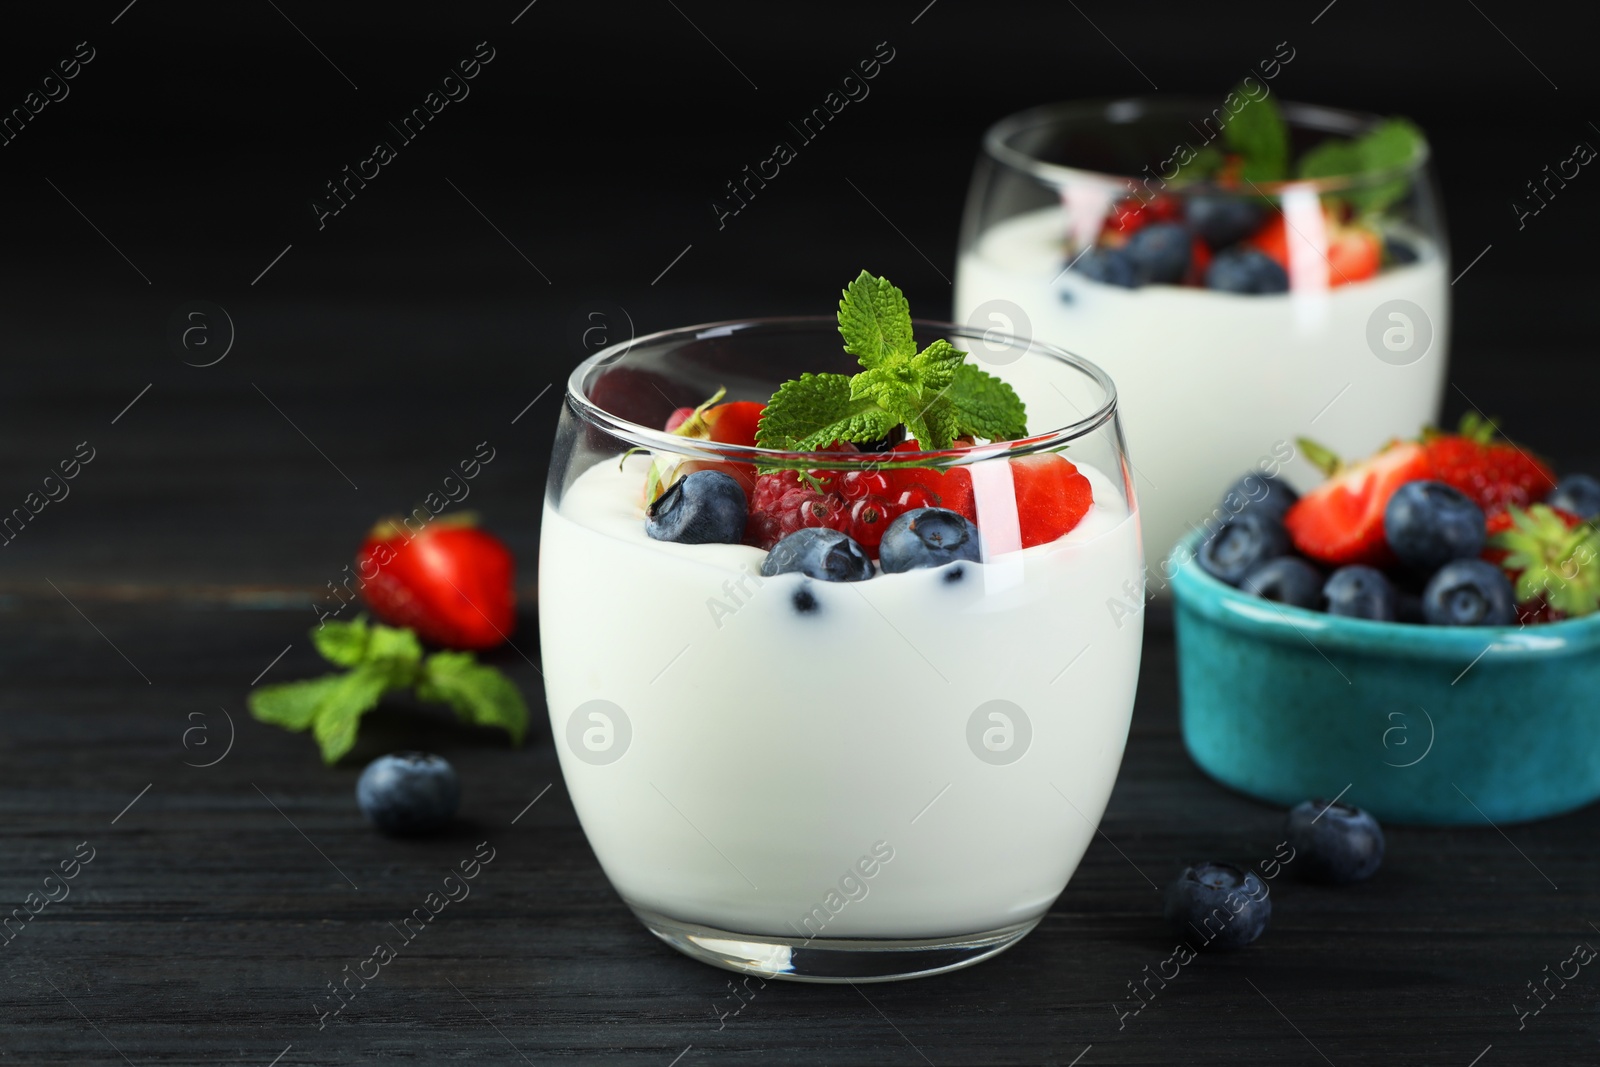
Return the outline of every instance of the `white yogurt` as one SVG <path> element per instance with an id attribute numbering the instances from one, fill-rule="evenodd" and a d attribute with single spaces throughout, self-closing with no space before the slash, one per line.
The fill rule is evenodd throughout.
<path id="1" fill-rule="evenodd" d="M 971 563 L 830 584 L 794 575 L 759 578 L 762 550 L 738 545 L 679 545 L 649 540 L 637 502 L 648 459 L 602 461 L 576 478 L 557 507 L 546 502 L 541 533 L 539 599 L 546 691 L 565 780 L 590 843 L 612 883 L 629 903 L 678 919 L 742 934 L 814 937 L 939 937 L 992 930 L 1039 917 L 1062 890 L 1090 841 L 1114 783 L 1131 719 L 1143 618 L 1126 611 L 1141 598 L 1138 521 L 1104 473 L 1082 465 L 1097 502 L 1078 527 L 1056 542 Z M 816 611 L 802 615 L 794 604 L 802 591 L 815 599 Z"/>
<path id="2" fill-rule="evenodd" d="M 1297 436 L 1308 436 L 1348 457 L 1365 456 L 1394 436 L 1411 435 L 1436 417 L 1443 385 L 1448 336 L 1448 287 L 1444 260 L 1424 241 L 1406 238 L 1421 253 L 1418 263 L 1386 270 L 1371 279 L 1328 289 L 1273 295 L 1240 295 L 1187 287 L 1149 286 L 1131 290 L 1093 281 L 1074 271 L 1062 275 L 1066 216 L 1059 207 L 1019 215 L 992 228 L 960 260 L 955 290 L 954 319 L 973 326 L 1015 328 L 980 309 L 988 300 L 1007 300 L 1020 307 L 1031 323 L 1031 336 L 1067 349 L 1103 367 L 1117 383 L 1120 411 L 1135 473 L 1148 555 L 1161 560 L 1193 524 L 1203 523 L 1230 482 L 1278 451 L 1285 456 Z M 1432 342 L 1423 358 L 1402 367 L 1379 359 L 1368 345 L 1369 319 L 1391 300 L 1406 300 L 1420 307 L 1432 324 Z M 1304 485 L 1319 478 L 1298 461 L 1290 474 Z M 1396 322 L 1380 314 L 1384 328 Z M 1027 364 L 1015 369 L 1025 379 Z"/>

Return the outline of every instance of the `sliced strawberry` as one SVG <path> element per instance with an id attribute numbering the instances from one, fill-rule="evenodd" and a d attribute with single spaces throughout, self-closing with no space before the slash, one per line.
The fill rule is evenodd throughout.
<path id="1" fill-rule="evenodd" d="M 1384 510 L 1394 492 L 1405 482 L 1429 478 L 1431 470 L 1424 448 L 1412 442 L 1397 442 L 1365 461 L 1345 468 L 1326 449 L 1301 439 L 1302 452 L 1332 474 L 1328 481 L 1303 495 L 1285 514 L 1284 524 L 1296 548 L 1310 558 L 1336 567 L 1355 563 L 1381 567 L 1394 561 L 1384 535 Z"/>
<path id="2" fill-rule="evenodd" d="M 1330 288 L 1374 277 L 1380 269 L 1382 258 L 1382 243 L 1378 235 L 1364 228 L 1346 227 L 1330 230 L 1328 252 Z"/>
<path id="3" fill-rule="evenodd" d="M 1213 257 L 1212 251 L 1205 241 L 1196 236 L 1192 243 L 1190 262 L 1184 278 L 1185 284 L 1198 286 L 1204 284 L 1205 275 Z"/>
<path id="4" fill-rule="evenodd" d="M 1135 197 L 1123 199 L 1112 205 L 1103 236 L 1108 239 L 1101 242 L 1109 245 L 1122 243 L 1124 239 L 1148 224 L 1178 220 L 1181 213 L 1181 206 L 1177 197 L 1159 196 L 1147 202 Z"/>
<path id="5" fill-rule="evenodd" d="M 1075 465 L 1058 454 L 1043 453 L 1010 460 L 1017 505 L 1022 547 L 1026 548 L 1056 540 L 1077 526 L 1093 505 L 1093 491 L 1088 480 Z"/>
<path id="6" fill-rule="evenodd" d="M 1273 260 L 1287 272 L 1289 268 L 1288 231 L 1285 216 L 1280 212 L 1274 212 L 1262 227 L 1245 240 L 1245 244 L 1260 251 Z"/>
<path id="7" fill-rule="evenodd" d="M 1469 411 L 1463 418 L 1457 434 L 1425 433 L 1423 440 L 1435 478 L 1461 491 L 1488 511 L 1513 505 L 1523 507 L 1546 496 L 1555 485 L 1554 474 L 1548 466 L 1511 442 L 1498 437 L 1494 421 Z"/>

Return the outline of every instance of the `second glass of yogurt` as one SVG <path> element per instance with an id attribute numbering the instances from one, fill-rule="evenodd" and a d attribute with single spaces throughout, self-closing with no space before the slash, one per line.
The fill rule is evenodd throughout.
<path id="1" fill-rule="evenodd" d="M 577 367 L 568 384 L 541 523 L 539 607 L 547 700 L 564 776 L 586 834 L 613 887 L 649 930 L 690 957 L 740 972 L 808 981 L 874 981 L 936 974 L 1000 953 L 1035 927 L 1074 873 L 1110 797 L 1129 728 L 1142 645 L 1140 523 L 1111 379 L 1092 363 L 1042 343 L 917 320 L 917 343 L 945 339 L 1015 388 L 1027 407 L 1027 436 L 930 452 L 911 447 L 784 452 L 667 432 L 676 410 L 706 401 L 760 403 L 801 373 L 850 371 L 833 318 L 732 322 L 657 333 L 604 350 Z M 751 491 L 751 533 L 739 543 L 676 543 L 646 535 L 645 489 L 683 466 L 729 474 Z M 888 573 L 876 555 L 875 524 L 910 505 L 956 509 L 975 521 L 982 547 L 963 560 Z M 850 581 L 774 572 L 754 504 L 772 506 L 764 523 L 847 528 L 874 556 Z M 756 490 L 756 478 L 778 469 L 795 495 Z M 1066 510 L 1073 522 L 1059 537 L 1045 531 Z"/>
<path id="2" fill-rule="evenodd" d="M 1410 126 L 1402 158 L 1382 169 L 1303 180 L 1251 181 L 1246 175 L 1203 173 L 1205 155 L 1220 153 L 1228 124 L 1252 119 L 1276 97 L 1231 111 L 1219 100 L 1151 98 L 1053 105 L 1004 118 L 987 132 L 967 206 L 955 290 L 955 317 L 973 327 L 1029 335 L 1070 349 L 1106 367 L 1118 382 L 1143 508 L 1147 553 L 1159 561 L 1194 528 L 1215 528 L 1214 489 L 1247 472 L 1294 471 L 1297 437 L 1306 436 L 1342 455 L 1368 455 L 1401 428 L 1429 424 L 1437 415 L 1446 369 L 1450 274 L 1427 144 Z M 1378 116 L 1286 103 L 1280 108 L 1290 154 L 1320 151 L 1324 161 L 1385 125 Z M 1146 256 L 1137 270 L 1125 251 L 1138 243 Z"/>

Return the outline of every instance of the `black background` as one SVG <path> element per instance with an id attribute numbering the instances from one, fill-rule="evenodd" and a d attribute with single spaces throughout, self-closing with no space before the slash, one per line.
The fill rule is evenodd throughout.
<path id="1" fill-rule="evenodd" d="M 483 439 L 498 449 L 470 500 L 521 559 L 522 631 L 498 660 L 538 702 L 533 585 L 539 499 L 560 394 L 587 311 L 620 308 L 638 333 L 712 319 L 830 311 L 838 288 L 864 266 L 895 279 L 920 315 L 947 316 L 959 218 L 982 129 L 1005 113 L 1050 100 L 1163 92 L 1217 97 L 1287 40 L 1296 56 L 1272 86 L 1284 98 L 1412 116 L 1432 138 L 1456 267 L 1455 316 L 1448 419 L 1476 401 L 1569 469 L 1600 467 L 1593 429 L 1596 207 L 1589 168 L 1520 229 L 1512 201 L 1595 130 L 1594 14 L 1508 3 L 1197 5 L 1074 3 L 715 4 L 698 1 L 413 4 L 96 2 L 8 7 L 0 19 L 0 109 L 9 110 L 83 40 L 97 56 L 0 156 L 0 492 L 7 511 L 85 439 L 96 461 L 0 555 L 6 900 L 18 900 L 77 839 L 104 842 L 89 885 L 6 949 L 2 1052 L 22 1062 L 262 1062 L 294 1043 L 285 1063 L 464 1057 L 598 1058 L 663 1065 L 693 1044 L 692 1062 L 1068 1062 L 1093 1041 L 1090 1062 L 1392 1062 L 1398 1048 L 1439 1063 L 1558 1062 L 1595 1040 L 1593 994 L 1578 991 L 1520 1034 L 1508 1004 L 1579 936 L 1595 889 L 1592 813 L 1511 832 L 1563 891 L 1551 892 L 1493 830 L 1395 831 L 1386 879 L 1352 895 L 1305 896 L 1254 955 L 1219 963 L 1123 1034 L 1107 1004 L 1167 949 L 1146 884 L 1101 840 L 1042 929 L 1003 959 L 958 976 L 872 992 L 778 989 L 730 1035 L 706 1008 L 725 978 L 652 943 L 610 893 L 564 798 L 546 726 L 524 754 L 404 708 L 375 714 L 350 766 L 323 771 L 306 741 L 250 722 L 241 711 L 248 682 L 287 643 L 275 681 L 318 669 L 302 634 L 373 518 L 412 506 Z M 1187 859 L 1270 855 L 1278 816 L 1206 783 L 1177 744 L 1170 627 L 1156 611 L 1127 765 L 1103 827 L 1133 864 L 1161 879 Z M 329 1033 L 316 1031 L 310 1004 L 325 983 L 482 836 L 503 842 L 499 886 Z M 348 800 L 361 759 L 418 742 L 449 753 L 469 783 L 463 829 L 447 840 L 403 848 L 367 833 Z M 495 60 L 323 230 L 309 203 L 482 40 Z M 712 200 L 885 40 L 896 58 L 746 209 L 719 228 Z M 171 316 L 194 299 L 224 306 L 237 333 L 227 358 L 203 369 L 167 339 Z M 184 768 L 186 715 L 221 706 L 239 721 L 238 750 L 211 772 Z M 278 817 L 252 783 L 364 886 L 358 896 Z M 509 818 L 548 781 L 556 789 L 512 829 Z M 150 781 L 152 790 L 114 827 L 107 821 Z M 1273 1011 L 1239 982 L 1244 976 L 1273 995 Z"/>

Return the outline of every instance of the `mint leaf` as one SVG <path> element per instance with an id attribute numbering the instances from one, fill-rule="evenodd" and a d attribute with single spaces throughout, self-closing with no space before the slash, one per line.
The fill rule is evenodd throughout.
<path id="1" fill-rule="evenodd" d="M 405 668 L 415 668 L 422 660 L 422 647 L 414 632 L 409 629 L 375 625 L 371 630 L 364 658 L 365 663 L 377 663 L 383 661 L 392 661 Z M 410 684 L 409 672 L 403 676 L 402 684 Z"/>
<path id="2" fill-rule="evenodd" d="M 1338 138 L 1332 138 L 1322 142 L 1306 152 L 1301 158 L 1298 165 L 1298 176 L 1302 179 L 1312 180 L 1333 177 L 1339 177 L 1357 174 L 1363 168 L 1362 153 L 1354 141 Z"/>
<path id="3" fill-rule="evenodd" d="M 478 664 L 470 652 L 438 652 L 428 657 L 422 668 L 422 676 L 415 689 L 420 700 L 449 704 L 465 720 L 479 725 L 503 728 L 510 734 L 514 744 L 522 744 L 528 724 L 528 711 L 519 691 L 509 678 L 494 668 Z"/>
<path id="4" fill-rule="evenodd" d="M 1224 139 L 1232 150 L 1244 158 L 1240 176 L 1247 181 L 1256 182 L 1280 181 L 1288 177 L 1289 149 L 1287 127 L 1275 101 L 1270 96 L 1247 102 L 1223 129 Z M 1242 84 L 1233 91 L 1240 96 L 1246 96 Z"/>
<path id="5" fill-rule="evenodd" d="M 369 637 L 369 627 L 364 614 L 349 622 L 329 621 L 311 632 L 311 639 L 318 652 L 328 661 L 339 666 L 352 667 L 360 663 L 365 656 Z"/>
<path id="6" fill-rule="evenodd" d="M 1421 130 L 1407 119 L 1393 118 L 1383 122 L 1361 137 L 1353 139 L 1328 139 L 1304 154 L 1298 165 L 1298 176 L 1305 179 L 1339 177 L 1359 177 L 1406 167 L 1416 157 L 1424 140 Z M 1347 201 L 1361 214 L 1370 216 L 1381 212 L 1404 197 L 1409 190 L 1409 182 L 1404 176 L 1343 191 L 1337 195 Z"/>
<path id="7" fill-rule="evenodd" d="M 762 447 L 793 451 L 816 450 L 837 441 L 865 442 L 882 439 L 899 421 L 869 398 L 852 398 L 852 378 L 841 374 L 803 374 L 800 378 L 782 384 L 766 406 L 757 428 L 757 443 Z"/>
<path id="8" fill-rule="evenodd" d="M 945 394 L 959 421 L 961 432 L 993 440 L 1011 440 L 1025 436 L 1027 432 L 1025 407 L 1013 388 L 1007 383 L 972 364 L 962 363 L 958 369 L 951 386 Z"/>
<path id="9" fill-rule="evenodd" d="M 863 270 L 843 292 L 838 311 L 839 329 L 846 351 L 857 357 L 863 367 L 871 369 L 892 356 L 909 356 L 916 350 L 909 305 L 902 291 L 883 278 L 877 278 Z"/>
<path id="10" fill-rule="evenodd" d="M 248 703 L 252 716 L 260 721 L 282 727 L 293 732 L 300 732 L 310 727 L 320 706 L 345 675 L 330 674 L 321 677 L 302 681 L 272 684 L 253 691 L 249 696 Z"/>
<path id="11" fill-rule="evenodd" d="M 941 338 L 933 342 L 910 361 L 910 366 L 916 374 L 923 389 L 942 390 L 951 384 L 957 372 L 963 365 L 967 353 L 957 349 L 948 341 Z"/>

